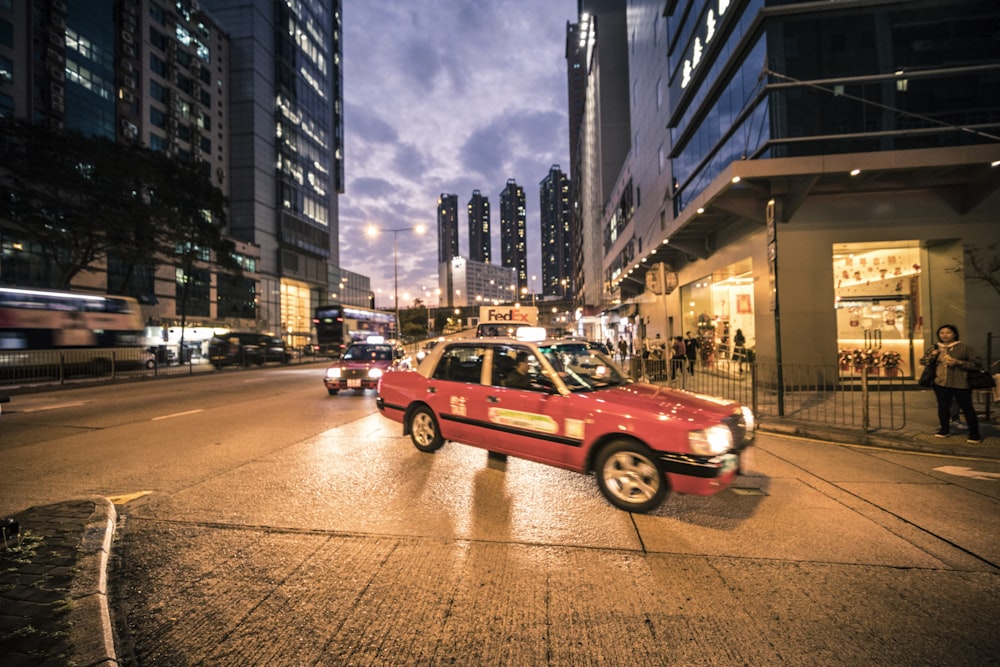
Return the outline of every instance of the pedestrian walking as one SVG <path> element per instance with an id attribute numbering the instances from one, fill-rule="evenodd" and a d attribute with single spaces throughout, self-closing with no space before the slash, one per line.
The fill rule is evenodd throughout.
<path id="1" fill-rule="evenodd" d="M 671 347 L 671 379 L 675 379 L 678 372 L 683 376 L 685 363 L 687 362 L 686 349 L 683 337 L 677 336 L 674 340 Z"/>
<path id="2" fill-rule="evenodd" d="M 618 344 L 619 351 L 621 358 L 623 364 L 627 356 L 628 346 L 624 338 L 620 338 Z"/>
<path id="3" fill-rule="evenodd" d="M 691 332 L 686 332 L 686 337 L 684 340 L 688 371 L 692 376 L 694 373 L 695 363 L 697 358 L 700 345 L 698 338 L 692 336 Z"/>
<path id="4" fill-rule="evenodd" d="M 734 345 L 733 356 L 734 360 L 737 360 L 739 364 L 739 372 L 744 372 L 743 364 L 746 359 L 746 348 L 745 350 L 746 340 L 741 328 L 737 328 L 733 341 Z"/>
<path id="5" fill-rule="evenodd" d="M 968 384 L 967 372 L 981 368 L 981 360 L 971 347 L 960 341 L 957 327 L 950 324 L 943 324 L 937 330 L 937 344 L 920 359 L 921 365 L 934 367 L 934 377 L 932 388 L 936 397 L 939 428 L 935 435 L 942 438 L 950 436 L 951 409 L 952 401 L 957 402 L 969 428 L 967 443 L 981 443 L 978 419 L 972 400 L 972 394 Z"/>

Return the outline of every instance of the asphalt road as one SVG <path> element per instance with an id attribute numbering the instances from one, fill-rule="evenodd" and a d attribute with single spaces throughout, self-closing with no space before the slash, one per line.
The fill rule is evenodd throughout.
<path id="1" fill-rule="evenodd" d="M 0 487 L 0 514 L 92 493 L 114 498 L 120 515 L 113 553 L 111 597 L 121 665 L 672 664 L 1000 664 L 1000 462 L 845 446 L 759 434 L 755 465 L 734 489 L 709 498 L 674 496 L 654 515 L 631 515 L 608 506 L 590 478 L 518 460 L 491 462 L 482 450 L 450 443 L 434 455 L 420 453 L 375 411 L 372 393 L 326 396 L 319 366 L 216 373 L 209 376 L 19 396 L 2 414 L 0 452 L 10 473 Z"/>

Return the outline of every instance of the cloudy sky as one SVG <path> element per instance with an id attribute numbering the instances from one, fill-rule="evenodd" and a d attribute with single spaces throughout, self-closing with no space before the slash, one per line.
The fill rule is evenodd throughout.
<path id="1" fill-rule="evenodd" d="M 370 239 L 364 232 L 370 225 L 384 230 L 426 226 L 424 237 L 408 231 L 397 234 L 400 305 L 408 304 L 428 290 L 432 307 L 436 303 L 437 271 L 436 205 L 440 193 L 458 194 L 461 255 L 468 256 L 467 216 L 465 206 L 476 188 L 490 198 L 494 262 L 499 263 L 499 194 L 511 177 L 524 188 L 527 207 L 528 273 L 540 276 L 538 184 L 554 163 L 569 171 L 565 45 L 566 23 L 575 22 L 577 0 L 343 0 L 346 192 L 340 199 L 341 266 L 371 278 L 378 308 L 393 305 L 393 233 Z"/>

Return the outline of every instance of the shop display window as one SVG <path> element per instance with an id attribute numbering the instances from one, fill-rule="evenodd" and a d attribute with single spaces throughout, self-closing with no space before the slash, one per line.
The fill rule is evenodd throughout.
<path id="1" fill-rule="evenodd" d="M 702 365 L 709 366 L 717 362 L 731 360 L 733 356 L 733 339 L 738 328 L 743 331 L 746 349 L 753 349 L 755 342 L 753 282 L 750 260 L 748 259 L 681 287 L 681 298 L 684 308 L 683 335 L 690 331 L 700 339 L 699 352 Z"/>
<path id="2" fill-rule="evenodd" d="M 840 370 L 842 374 L 866 373 L 889 376 L 913 377 L 914 360 L 923 355 L 919 291 L 921 271 L 919 241 L 877 243 L 847 243 L 834 245 L 832 266 L 836 297 L 837 331 Z"/>

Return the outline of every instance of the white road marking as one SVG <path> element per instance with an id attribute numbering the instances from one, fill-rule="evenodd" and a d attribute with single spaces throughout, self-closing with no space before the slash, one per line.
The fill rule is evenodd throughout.
<path id="1" fill-rule="evenodd" d="M 30 413 L 64 408 L 73 407 L 84 405 L 88 402 L 84 401 L 79 401 L 81 402 L 76 402 L 41 406 L 33 408 L 19 409 L 18 412 L 25 413 Z"/>
<path id="2" fill-rule="evenodd" d="M 196 409 L 198 410 L 193 410 L 177 413 L 155 417 L 151 420 L 154 421 L 166 419 L 198 413 L 205 411 L 202 409 Z"/>
<path id="3" fill-rule="evenodd" d="M 952 466 L 937 467 L 933 470 L 947 474 L 982 480 L 996 480 L 1000 479 L 1000 473 L 994 473 L 982 471 L 975 471 L 968 467 Z"/>

